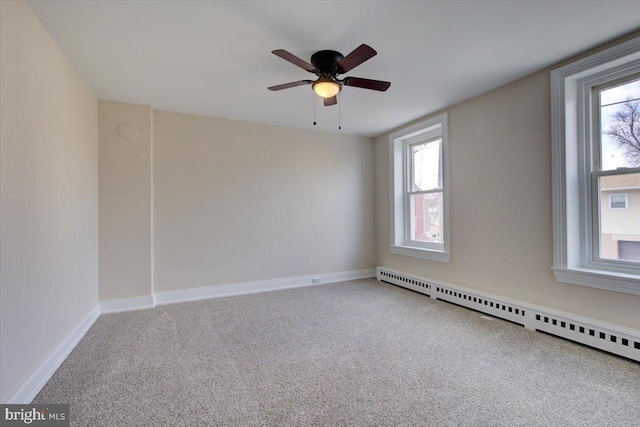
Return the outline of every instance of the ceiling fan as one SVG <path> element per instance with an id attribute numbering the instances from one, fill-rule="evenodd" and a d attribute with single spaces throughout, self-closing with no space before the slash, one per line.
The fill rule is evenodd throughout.
<path id="1" fill-rule="evenodd" d="M 391 82 L 354 77 L 346 77 L 340 80 L 337 75 L 346 73 L 376 55 L 376 51 L 366 44 L 362 44 L 345 57 L 339 52 L 331 50 L 322 50 L 315 53 L 311 56 L 311 64 L 305 61 L 283 49 L 273 50 L 273 54 L 318 76 L 317 80 L 304 80 L 268 87 L 269 90 L 276 91 L 311 84 L 314 92 L 323 98 L 325 107 L 337 104 L 337 94 L 341 91 L 343 86 L 349 86 L 380 91 L 386 91 L 390 86 Z"/>

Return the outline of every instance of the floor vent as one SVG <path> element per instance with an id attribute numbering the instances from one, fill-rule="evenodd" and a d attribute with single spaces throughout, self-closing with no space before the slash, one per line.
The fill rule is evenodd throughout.
<path id="1" fill-rule="evenodd" d="M 562 312 L 468 289 L 447 283 L 442 283 L 436 280 L 420 277 L 389 269 L 378 267 L 377 272 L 377 279 L 389 283 L 403 287 L 428 295 L 432 298 L 449 302 L 516 323 L 524 326 L 528 329 L 538 330 L 625 357 L 635 360 L 640 362 L 640 331 L 602 323 L 592 319 L 588 319 Z"/>

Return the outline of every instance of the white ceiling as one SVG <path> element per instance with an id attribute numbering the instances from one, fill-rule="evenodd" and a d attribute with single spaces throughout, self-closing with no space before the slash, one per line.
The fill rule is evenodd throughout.
<path id="1" fill-rule="evenodd" d="M 337 132 L 338 107 L 317 106 L 317 126 L 313 126 L 313 95 L 309 85 L 276 92 L 267 91 L 268 86 L 314 77 L 307 72 L 269 53 L 275 49 L 284 49 L 308 61 L 313 52 L 324 49 L 338 50 L 345 55 L 364 42 L 378 51 L 378 55 L 345 75 L 392 81 L 389 91 L 382 93 L 347 86 L 340 95 L 343 133 L 373 136 L 450 105 L 488 91 L 640 27 L 640 1 L 421 1 L 343 1 L 333 2 L 253 1 L 29 1 L 30 7 L 100 99 L 148 105 L 160 109 L 291 127 Z"/>

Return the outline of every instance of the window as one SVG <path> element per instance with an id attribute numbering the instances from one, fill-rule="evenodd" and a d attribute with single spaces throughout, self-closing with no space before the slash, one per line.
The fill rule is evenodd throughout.
<path id="1" fill-rule="evenodd" d="M 443 114 L 390 135 L 390 149 L 392 201 L 391 216 L 391 253 L 445 262 L 450 262 L 448 164 L 448 144 L 447 115 Z"/>
<path id="2" fill-rule="evenodd" d="M 610 194 L 609 197 L 609 208 L 612 209 L 627 209 L 627 205 L 628 195 L 626 194 Z"/>
<path id="3" fill-rule="evenodd" d="M 551 74 L 552 97 L 554 265 L 552 269 L 558 281 L 612 290 L 640 295 L 640 258 L 636 249 L 640 243 L 640 37 L 554 70 Z"/>

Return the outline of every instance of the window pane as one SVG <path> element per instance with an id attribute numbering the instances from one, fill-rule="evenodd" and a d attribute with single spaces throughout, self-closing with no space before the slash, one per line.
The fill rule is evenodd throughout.
<path id="1" fill-rule="evenodd" d="M 640 173 L 630 173 L 621 175 L 603 176 L 599 178 L 600 198 L 600 257 L 605 259 L 634 261 L 640 263 Z"/>
<path id="2" fill-rule="evenodd" d="M 602 163 L 601 170 L 614 170 L 621 167 L 640 167 L 640 78 L 630 82 L 604 90 L 600 91 L 601 141 L 601 155 Z"/>
<path id="3" fill-rule="evenodd" d="M 412 191 L 424 191 L 442 188 L 441 147 L 441 139 L 415 145 L 410 147 L 411 158 L 413 167 L 412 186 Z"/>
<path id="4" fill-rule="evenodd" d="M 410 204 L 411 220 L 410 236 L 411 240 L 435 243 L 443 243 L 443 192 L 433 193 L 414 195 L 411 196 Z"/>
<path id="5" fill-rule="evenodd" d="M 610 194 L 610 208 L 615 209 L 626 209 L 627 205 L 627 195 L 625 194 Z"/>

